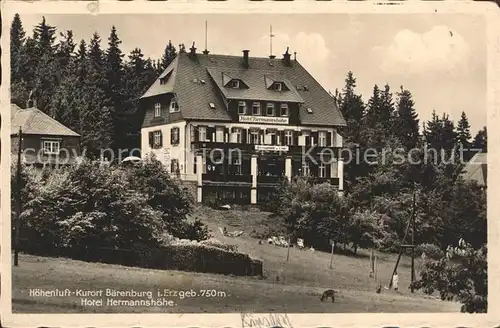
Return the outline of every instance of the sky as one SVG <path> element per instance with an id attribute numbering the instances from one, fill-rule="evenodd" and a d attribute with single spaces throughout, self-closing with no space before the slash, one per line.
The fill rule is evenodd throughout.
<path id="1" fill-rule="evenodd" d="M 111 26 L 116 26 L 119 37 L 122 41 L 121 49 L 127 54 L 136 47 L 141 48 L 146 57 L 159 58 L 170 39 L 175 46 L 183 42 L 188 49 L 194 41 L 199 51 L 205 49 L 205 21 L 208 26 L 207 46 L 210 53 L 240 55 L 244 49 L 250 50 L 250 57 L 267 57 L 270 53 L 270 25 L 274 35 L 272 43 L 273 54 L 280 58 L 288 46 L 291 53 L 297 52 L 297 60 L 328 90 L 342 89 L 347 72 L 351 70 L 357 80 L 357 90 L 367 102 L 376 83 L 381 87 L 388 83 L 395 94 L 402 86 L 411 91 L 421 123 L 430 119 L 433 109 L 439 114 L 447 113 L 454 122 L 458 121 L 463 110 L 467 113 L 470 122 L 472 136 L 486 124 L 486 44 L 485 21 L 478 15 L 450 14 L 208 14 L 71 15 L 46 15 L 47 23 L 57 27 L 58 31 L 72 30 L 76 40 L 84 39 L 88 41 L 94 32 L 98 32 L 103 40 L 102 45 L 106 46 Z M 31 34 L 32 27 L 42 20 L 42 15 L 20 15 L 24 28 Z"/>

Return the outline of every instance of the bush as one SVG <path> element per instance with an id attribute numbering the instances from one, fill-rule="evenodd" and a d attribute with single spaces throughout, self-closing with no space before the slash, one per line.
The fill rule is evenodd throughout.
<path id="1" fill-rule="evenodd" d="M 441 258 L 445 255 L 444 251 L 440 249 L 437 245 L 431 244 L 420 244 L 422 245 L 418 245 L 415 249 L 416 256 L 422 256 L 422 252 L 423 254 L 424 252 L 426 257 L 432 259 L 437 260 Z"/>
<path id="2" fill-rule="evenodd" d="M 180 244 L 168 246 L 161 249 L 159 258 L 154 259 L 158 268 L 166 269 L 225 274 L 230 274 L 238 276 L 262 276 L 262 261 L 252 260 L 248 255 L 232 251 L 224 250 L 220 248 L 193 242 L 192 243 Z"/>
<path id="3" fill-rule="evenodd" d="M 231 245 L 225 244 L 218 240 L 214 238 L 209 238 L 211 239 L 204 240 L 199 243 L 202 245 L 204 245 L 219 248 L 227 251 L 236 252 L 238 249 L 238 245 Z"/>
<path id="4" fill-rule="evenodd" d="M 448 249 L 446 256 L 434 261 L 426 261 L 419 280 L 415 281 L 412 285 L 417 289 L 421 289 L 427 294 L 431 294 L 435 291 L 438 291 L 442 300 L 451 300 L 455 299 L 462 303 L 461 312 L 476 313 L 483 313 L 487 311 L 488 282 L 487 261 L 487 248 L 486 244 L 477 250 L 472 248 L 471 245 L 466 243 L 461 239 L 458 247 Z"/>
<path id="5" fill-rule="evenodd" d="M 193 200 L 189 190 L 182 185 L 178 180 L 172 178 L 162 163 L 157 160 L 153 157 L 147 157 L 143 160 L 141 165 L 134 166 L 126 170 L 127 178 L 130 183 L 130 187 L 146 195 L 147 202 L 153 209 L 162 212 L 161 216 L 166 230 L 174 236 L 180 238 L 187 238 L 197 240 L 202 240 L 208 238 L 208 230 L 199 220 L 192 223 L 187 222 L 187 215 L 193 212 Z"/>

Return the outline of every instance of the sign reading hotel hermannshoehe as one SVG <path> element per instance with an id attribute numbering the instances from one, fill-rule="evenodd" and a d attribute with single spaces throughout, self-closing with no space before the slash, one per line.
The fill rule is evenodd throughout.
<path id="1" fill-rule="evenodd" d="M 288 117 L 274 117 L 258 116 L 240 115 L 239 118 L 239 122 L 246 123 L 257 123 L 278 124 L 287 124 L 290 122 L 289 121 Z"/>

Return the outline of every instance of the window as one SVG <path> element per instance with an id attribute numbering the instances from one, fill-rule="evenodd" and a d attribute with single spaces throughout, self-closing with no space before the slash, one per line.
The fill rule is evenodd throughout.
<path id="1" fill-rule="evenodd" d="M 230 169 L 230 174 L 241 175 L 242 172 L 241 167 L 242 163 L 240 158 L 234 158 L 233 157 L 232 162 Z"/>
<path id="2" fill-rule="evenodd" d="M 211 109 L 215 109 L 215 104 L 211 102 L 210 101 L 209 106 Z"/>
<path id="3" fill-rule="evenodd" d="M 238 112 L 241 116 L 242 115 L 246 114 L 246 102 L 242 101 L 239 101 L 238 104 Z"/>
<path id="4" fill-rule="evenodd" d="M 261 106 L 259 102 L 254 102 L 252 106 L 252 114 L 255 115 L 261 115 Z"/>
<path id="5" fill-rule="evenodd" d="M 171 162 L 171 173 L 175 174 L 179 174 L 180 172 L 179 167 L 179 163 L 177 159 L 172 159 Z"/>
<path id="6" fill-rule="evenodd" d="M 282 83 L 280 82 L 276 82 L 273 87 L 274 89 L 274 90 L 278 91 L 282 91 Z"/>
<path id="7" fill-rule="evenodd" d="M 318 146 L 322 147 L 326 147 L 327 143 L 327 133 L 325 132 L 319 132 L 318 135 Z"/>
<path id="8" fill-rule="evenodd" d="M 291 131 L 285 131 L 285 135 L 284 139 L 285 145 L 292 145 L 293 143 L 293 132 Z"/>
<path id="9" fill-rule="evenodd" d="M 58 141 L 43 141 L 43 149 L 45 154 L 52 154 L 59 155 L 60 149 L 60 142 Z"/>
<path id="10" fill-rule="evenodd" d="M 251 131 L 250 134 L 250 143 L 253 144 L 259 144 L 259 140 L 260 136 L 259 131 Z"/>
<path id="11" fill-rule="evenodd" d="M 153 134 L 153 147 L 161 147 L 162 143 L 162 135 L 161 131 L 155 131 Z"/>
<path id="12" fill-rule="evenodd" d="M 280 109 L 280 115 L 283 116 L 288 116 L 288 105 L 286 104 L 281 104 Z"/>
<path id="13" fill-rule="evenodd" d="M 206 141 L 207 139 L 207 132 L 206 127 L 202 126 L 203 127 L 198 127 L 199 139 L 199 141 Z"/>
<path id="14" fill-rule="evenodd" d="M 154 117 L 160 117 L 161 115 L 161 105 L 160 103 L 156 103 L 154 109 Z"/>
<path id="15" fill-rule="evenodd" d="M 179 111 L 179 107 L 175 99 L 172 99 L 170 103 L 170 113 L 177 112 Z"/>
<path id="16" fill-rule="evenodd" d="M 179 143 L 179 128 L 177 127 L 175 127 L 171 129 L 171 144 L 174 145 L 178 145 Z"/>
<path id="17" fill-rule="evenodd" d="M 216 142 L 224 142 L 224 127 L 217 127 L 216 130 Z"/>
<path id="18" fill-rule="evenodd" d="M 266 114 L 269 116 L 274 116 L 274 104 L 272 103 L 268 103 L 266 107 Z"/>
<path id="19" fill-rule="evenodd" d="M 242 141 L 242 129 L 240 128 L 236 128 L 234 129 L 235 141 L 237 143 L 241 143 Z"/>
<path id="20" fill-rule="evenodd" d="M 308 107 L 307 110 L 308 113 L 310 114 L 314 113 L 313 112 L 312 108 Z"/>
<path id="21" fill-rule="evenodd" d="M 310 174 L 310 170 L 309 163 L 307 161 L 303 161 L 302 166 L 302 170 L 303 176 L 309 176 Z"/>
<path id="22" fill-rule="evenodd" d="M 325 178 L 326 176 L 326 165 L 324 163 L 320 163 L 318 170 L 318 176 L 321 178 Z"/>
<path id="23" fill-rule="evenodd" d="M 230 87 L 232 88 L 239 89 L 240 87 L 240 85 L 239 80 L 232 80 L 229 84 Z"/>
<path id="24" fill-rule="evenodd" d="M 307 146 L 311 146 L 311 137 L 310 132 L 308 132 L 304 131 L 302 135 L 303 135 L 304 140 L 304 144 L 302 145 Z"/>

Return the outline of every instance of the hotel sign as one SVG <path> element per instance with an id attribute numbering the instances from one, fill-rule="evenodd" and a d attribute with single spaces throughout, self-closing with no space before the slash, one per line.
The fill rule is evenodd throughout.
<path id="1" fill-rule="evenodd" d="M 289 150 L 289 147 L 287 146 L 283 146 L 265 145 L 255 145 L 255 150 L 258 151 L 285 151 L 285 152 Z"/>
<path id="2" fill-rule="evenodd" d="M 288 117 L 278 117 L 262 116 L 258 116 L 240 115 L 239 118 L 239 122 L 245 123 L 272 124 L 289 124 L 289 120 Z"/>

